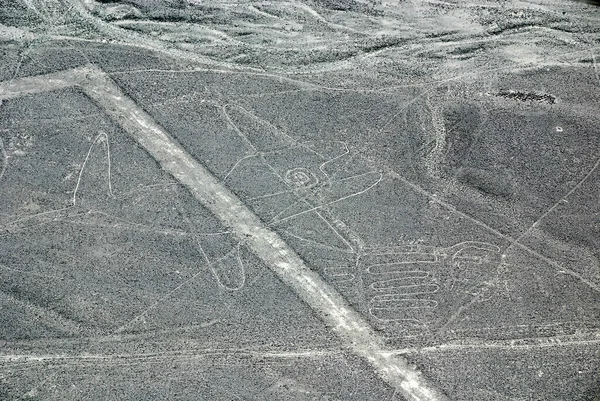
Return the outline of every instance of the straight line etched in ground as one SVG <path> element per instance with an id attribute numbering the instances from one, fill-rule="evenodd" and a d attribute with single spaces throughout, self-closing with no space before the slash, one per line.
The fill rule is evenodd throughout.
<path id="1" fill-rule="evenodd" d="M 305 265 L 303 261 L 274 231 L 270 229 L 239 199 L 202 165 L 192 157 L 161 127 L 131 99 L 122 92 L 112 80 L 99 70 L 90 69 L 81 85 L 86 93 L 96 102 L 168 172 L 191 191 L 195 198 L 223 222 L 225 226 L 272 269 L 282 281 L 294 290 L 342 340 L 349 349 L 369 362 L 385 381 L 410 400 L 447 400 L 446 396 L 441 393 L 417 371 L 409 366 L 404 357 L 391 355 L 386 349 L 383 341 L 363 318 L 348 305 L 346 301 L 317 274 Z"/>
<path id="2" fill-rule="evenodd" d="M 264 261 L 267 266 L 304 301 L 313 309 L 331 330 L 335 332 L 352 352 L 366 360 L 386 382 L 409 400 L 418 401 L 449 400 L 400 355 L 394 355 L 386 348 L 383 340 L 358 313 L 349 306 L 343 297 L 332 288 L 316 273 L 306 266 L 304 262 L 285 242 L 280 236 L 268 227 L 240 200 L 211 173 L 184 150 L 175 140 L 129 97 L 102 71 L 93 67 L 84 67 L 59 73 L 15 80 L 0 84 L 0 98 L 11 98 L 73 86 L 79 87 L 93 100 L 154 158 L 163 168 L 189 189 L 193 196 L 215 215 L 235 236 Z"/>

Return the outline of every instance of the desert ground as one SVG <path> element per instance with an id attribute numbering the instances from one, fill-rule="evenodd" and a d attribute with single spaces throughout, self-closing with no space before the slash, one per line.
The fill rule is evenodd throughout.
<path id="1" fill-rule="evenodd" d="M 0 400 L 242 400 L 419 401 L 600 400 L 600 7 L 592 2 L 557 0 L 291 0 L 287 1 L 219 0 L 8 0 L 0 2 Z"/>

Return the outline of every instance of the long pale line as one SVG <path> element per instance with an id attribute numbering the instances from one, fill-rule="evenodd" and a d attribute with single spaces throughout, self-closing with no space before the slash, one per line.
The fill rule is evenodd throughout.
<path id="1" fill-rule="evenodd" d="M 572 194 L 584 184 L 588 179 L 600 166 L 600 158 L 598 158 L 593 166 L 582 179 L 579 180 L 575 186 L 556 202 L 545 212 L 527 229 L 518 237 L 514 240 L 513 244 L 518 243 L 540 224 L 540 222 L 544 219 L 563 203 Z"/>
<path id="2" fill-rule="evenodd" d="M 390 176 L 399 180 L 417 192 L 427 197 L 431 200 L 445 207 L 488 231 L 509 242 L 509 245 L 505 248 L 505 252 L 511 246 L 515 246 L 544 261 L 562 273 L 569 275 L 576 278 L 594 290 L 600 292 L 600 286 L 586 279 L 578 273 L 567 268 L 554 260 L 543 255 L 524 244 L 517 242 L 515 238 L 503 233 L 483 222 L 458 209 L 450 203 L 446 202 L 433 194 L 388 168 L 386 171 Z"/>
<path id="3" fill-rule="evenodd" d="M 402 357 L 390 354 L 383 341 L 363 318 L 348 305 L 345 300 L 318 275 L 305 265 L 302 259 L 273 231 L 264 225 L 258 217 L 202 165 L 194 159 L 145 112 L 139 108 L 135 102 L 124 94 L 102 71 L 87 67 L 46 75 L 26 78 L 0 83 L 0 98 L 11 98 L 74 86 L 80 87 L 132 136 L 168 172 L 191 191 L 194 196 L 229 228 L 233 234 L 259 257 L 289 286 L 298 294 L 343 341 L 350 350 L 368 361 L 384 380 L 409 400 L 420 401 L 449 400 Z"/>
<path id="4" fill-rule="evenodd" d="M 73 79 L 87 70 L 84 69 L 74 69 L 40 76 L 28 77 L 12 80 L 0 82 L 0 100 L 20 97 L 28 95 L 62 89 L 76 85 L 78 83 Z"/>
<path id="5" fill-rule="evenodd" d="M 585 183 L 588 179 L 600 166 L 600 157 L 583 178 L 579 180 L 575 186 L 556 202 L 520 235 L 515 239 L 511 241 L 504 251 L 504 256 L 509 249 L 515 246 L 525 250 L 548 263 L 552 266 L 558 269 L 559 272 L 570 275 L 580 280 L 594 290 L 600 293 L 600 285 L 587 279 L 582 275 L 574 271 L 563 266 L 551 259 L 522 244 L 521 241 L 527 236 L 549 215 L 561 205 L 571 195 Z"/>
<path id="6" fill-rule="evenodd" d="M 48 353 L 40 354 L 34 353 L 12 354 L 0 354 L 0 363 L 32 363 L 50 361 L 66 362 L 71 361 L 101 360 L 106 361 L 137 359 L 142 364 L 145 360 L 158 359 L 175 359 L 179 358 L 194 359 L 200 359 L 207 357 L 221 356 L 226 357 L 231 355 L 240 357 L 249 356 L 277 359 L 298 359 L 302 358 L 313 359 L 332 357 L 343 355 L 343 349 L 330 349 L 268 350 L 240 348 L 240 349 L 225 348 L 177 350 L 149 353 L 99 353 L 95 354 L 83 353 L 79 354 L 55 353 Z M 535 349 L 584 346 L 589 345 L 594 346 L 600 344 L 598 333 L 590 333 L 587 338 L 579 339 L 573 336 L 563 336 L 490 341 L 473 341 L 465 343 L 434 345 L 436 346 L 395 349 L 386 352 L 390 355 L 403 355 L 421 353 L 431 353 L 470 349 L 482 350 L 503 349 L 513 350 L 526 349 Z"/>
<path id="7" fill-rule="evenodd" d="M 10 354 L 0 355 L 0 363 L 30 363 L 50 361 L 66 362 L 71 361 L 95 361 L 100 360 L 105 361 L 126 360 L 130 360 L 134 359 L 144 363 L 145 360 L 158 359 L 193 358 L 199 359 L 212 356 L 252 356 L 265 358 L 282 359 L 292 359 L 307 358 L 311 359 L 320 358 L 331 356 L 338 356 L 342 354 L 341 350 L 332 349 L 318 350 L 298 350 L 286 351 L 239 349 L 197 349 L 199 350 L 179 351 L 171 351 L 156 353 L 152 353 L 90 354 L 86 353 L 80 354 L 54 354 L 50 353 L 42 354 Z"/>
<path id="8" fill-rule="evenodd" d="M 135 102 L 126 96 L 103 72 L 89 68 L 89 73 L 83 74 L 86 82 L 82 82 L 84 91 L 103 108 L 113 118 L 168 172 L 191 191 L 194 196 L 229 228 L 233 234 L 259 257 L 289 286 L 298 294 L 343 341 L 349 349 L 369 362 L 385 381 L 410 400 L 420 401 L 431 400 L 449 400 L 441 393 L 402 357 L 391 355 L 386 349 L 383 341 L 363 318 L 348 305 L 345 300 L 318 275 L 306 266 L 303 261 L 275 232 L 270 229 L 240 200 L 203 166 L 194 159 L 145 112 L 139 108 Z"/>
<path id="9" fill-rule="evenodd" d="M 2 155 L 2 166 L 0 170 L 0 180 L 1 180 L 5 173 L 8 166 L 8 161 L 9 157 L 8 154 L 5 149 L 4 144 L 1 137 L 0 138 L 0 152 Z"/>

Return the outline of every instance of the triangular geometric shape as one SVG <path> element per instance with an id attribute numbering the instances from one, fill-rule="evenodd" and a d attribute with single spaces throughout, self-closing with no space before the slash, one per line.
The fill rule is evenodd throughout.
<path id="1" fill-rule="evenodd" d="M 282 233 L 286 237 L 293 243 L 303 244 L 303 246 L 316 248 L 323 252 L 331 251 L 342 252 L 353 252 L 351 244 L 336 231 L 329 222 L 316 211 L 312 211 L 284 221 L 276 225 L 278 231 Z"/>
<path id="2" fill-rule="evenodd" d="M 73 205 L 82 206 L 94 204 L 102 204 L 107 199 L 112 199 L 114 196 L 112 191 L 111 172 L 111 163 L 110 142 L 109 137 L 105 132 L 100 132 L 92 141 L 88 151 L 82 163 L 73 194 Z"/>
<path id="3" fill-rule="evenodd" d="M 271 124 L 263 120 L 249 112 L 241 106 L 227 105 L 223 108 L 226 116 L 229 120 L 247 139 L 258 152 L 269 152 L 284 148 L 288 148 L 295 145 L 295 140 L 287 135 L 283 133 Z"/>

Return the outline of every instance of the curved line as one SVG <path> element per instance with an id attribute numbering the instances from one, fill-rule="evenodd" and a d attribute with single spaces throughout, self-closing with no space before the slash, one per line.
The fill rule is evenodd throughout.
<path id="1" fill-rule="evenodd" d="M 380 177 L 375 183 L 363 190 L 326 203 L 314 207 L 287 217 L 281 219 L 276 221 L 272 221 L 268 224 L 269 226 L 280 223 L 287 220 L 291 219 L 303 214 L 318 210 L 327 206 L 361 194 L 366 192 L 371 189 L 377 185 L 381 182 L 383 178 L 383 174 L 380 173 Z"/>
<path id="2" fill-rule="evenodd" d="M 329 176 L 323 169 L 324 166 L 350 153 L 350 151 L 346 143 L 342 142 L 341 142 L 343 145 L 345 149 L 345 153 L 344 153 L 326 161 L 319 166 L 319 170 L 329 179 Z"/>
<path id="3" fill-rule="evenodd" d="M 399 286 L 391 286 L 378 288 L 372 287 L 377 283 L 372 283 L 371 287 L 376 290 L 382 289 L 383 290 L 394 290 L 399 292 L 384 294 L 374 295 L 371 300 L 378 300 L 397 301 L 404 300 L 408 296 L 431 294 L 435 294 L 440 290 L 440 286 L 437 284 L 419 284 Z M 420 288 L 422 291 L 410 292 L 400 292 L 406 289 L 410 289 L 413 288 Z"/>
<path id="4" fill-rule="evenodd" d="M 110 151 L 108 135 L 104 132 L 100 132 L 96 137 L 90 146 L 79 173 L 77 182 L 75 188 L 73 192 L 72 201 L 72 206 L 76 205 L 77 192 L 79 188 L 84 170 L 93 148 L 101 137 L 105 139 L 107 148 L 108 168 L 108 181 L 109 193 L 111 197 L 113 197 L 111 179 L 111 168 Z"/>
<path id="5" fill-rule="evenodd" d="M 366 255 L 375 256 L 379 256 L 400 254 L 411 253 L 436 253 L 438 248 L 430 245 L 414 244 L 404 244 L 404 245 L 384 247 L 370 247 L 364 249 L 369 253 Z"/>
<path id="6" fill-rule="evenodd" d="M 369 311 L 377 310 L 386 311 L 395 311 L 400 312 L 407 309 L 433 309 L 438 308 L 439 304 L 436 300 L 420 299 L 416 298 L 412 299 L 407 298 L 406 301 L 419 301 L 417 302 L 411 302 L 416 306 L 395 306 L 389 307 L 373 306 L 369 306 Z"/>
<path id="7" fill-rule="evenodd" d="M 226 289 L 232 291 L 237 291 L 244 287 L 246 280 L 245 267 L 240 255 L 240 244 L 238 244 L 234 250 L 232 250 L 235 254 L 241 274 L 241 282 L 236 286 L 231 286 L 224 284 L 222 280 L 220 279 L 221 275 L 217 271 L 216 266 L 222 263 L 224 259 L 228 257 L 232 253 L 230 252 L 222 258 L 215 263 L 210 266 L 210 268 L 218 283 L 220 285 Z"/>
<path id="8" fill-rule="evenodd" d="M 413 273 L 426 273 L 423 275 L 415 275 L 392 279 L 373 282 L 368 286 L 374 291 L 383 292 L 396 289 L 400 289 L 405 288 L 431 285 L 437 285 L 435 284 L 416 284 L 400 285 L 404 282 L 409 282 L 416 279 L 425 279 L 429 277 L 429 273 L 425 272 L 410 272 Z"/>
<path id="9" fill-rule="evenodd" d="M 359 152 L 357 151 L 348 156 L 347 158 L 342 167 L 341 167 L 336 171 L 332 174 L 332 178 L 334 178 L 334 179 L 343 171 L 347 171 L 346 169 L 349 164 L 359 155 Z"/>
<path id="10" fill-rule="evenodd" d="M 107 153 L 108 171 L 107 177 L 109 193 L 110 197 L 114 197 L 114 195 L 112 191 L 112 184 L 111 159 L 110 146 L 110 142 L 107 134 L 103 132 L 101 132 L 98 136 L 103 135 L 105 139 L 106 149 Z"/>
<path id="11" fill-rule="evenodd" d="M 483 250 L 499 252 L 500 248 L 493 244 L 485 242 L 477 241 L 463 241 L 452 246 L 444 248 L 441 248 L 447 251 L 451 251 L 457 248 L 459 249 L 453 254 L 455 254 L 465 249 L 472 248 Z"/>
<path id="12" fill-rule="evenodd" d="M 259 156 L 256 153 L 254 154 L 247 155 L 238 160 L 225 176 L 221 181 L 223 184 L 225 181 L 230 176 L 240 163 L 249 158 Z"/>
<path id="13" fill-rule="evenodd" d="M 440 259 L 438 259 L 438 254 L 415 254 L 418 255 L 426 255 L 434 257 L 426 260 L 417 258 L 411 259 L 407 259 L 386 263 L 378 263 L 367 265 L 363 265 L 367 267 L 367 271 L 371 272 L 371 267 L 375 267 L 375 268 L 379 267 L 390 266 L 399 266 L 417 264 L 429 264 L 440 263 Z M 408 253 L 405 255 L 414 256 Z M 372 274 L 378 274 L 377 272 Z M 395 255 L 400 255 L 399 253 Z"/>
<path id="14" fill-rule="evenodd" d="M 392 306 L 388 307 L 382 306 L 375 306 L 371 305 L 370 308 L 372 310 L 376 309 L 379 310 L 390 310 L 395 311 L 393 310 L 412 309 L 431 309 L 435 308 L 440 304 L 436 300 L 415 298 L 405 298 L 401 301 L 408 301 L 417 306 Z M 370 304 L 372 304 L 374 300 L 370 300 Z"/>
<path id="15" fill-rule="evenodd" d="M 429 302 L 421 304 L 423 305 L 415 306 L 395 307 L 391 308 L 371 306 L 368 309 L 369 313 L 376 318 L 381 321 L 388 322 L 393 322 L 403 320 L 408 320 L 405 318 L 400 317 L 396 318 L 391 318 L 385 319 L 377 316 L 374 312 L 381 311 L 390 313 L 394 313 L 401 314 L 406 311 L 425 310 L 434 310 L 439 306 L 438 302 L 434 301 Z"/>
<path id="16" fill-rule="evenodd" d="M 383 265 L 373 265 L 369 266 L 364 270 L 368 273 L 372 275 L 376 275 L 399 274 L 403 274 L 414 273 L 425 273 L 429 276 L 429 272 L 421 270 L 415 270 L 399 269 L 388 271 L 382 271 L 374 270 L 376 271 L 371 271 L 371 267 L 376 266 L 374 267 L 381 266 L 386 266 L 386 264 L 381 264 Z M 435 263 L 433 262 L 421 262 L 424 263 Z M 410 263 L 411 265 L 419 262 L 413 262 L 415 263 Z"/>
<path id="17" fill-rule="evenodd" d="M 369 314 L 379 321 L 384 322 L 392 322 L 405 321 L 418 322 L 418 324 L 424 328 L 427 326 L 421 321 L 416 319 L 405 318 L 401 317 L 395 318 L 382 318 L 376 315 L 374 312 L 379 310 L 384 311 L 395 311 L 400 312 L 403 310 L 399 309 L 380 308 L 374 307 L 369 307 L 368 310 Z M 412 310 L 425 309 L 425 310 L 438 308 L 438 303 L 434 301 L 434 305 L 418 307 L 407 307 L 402 309 L 408 310 Z"/>

